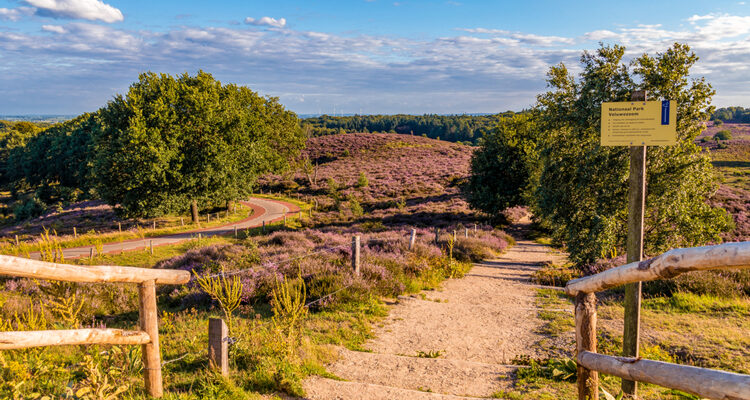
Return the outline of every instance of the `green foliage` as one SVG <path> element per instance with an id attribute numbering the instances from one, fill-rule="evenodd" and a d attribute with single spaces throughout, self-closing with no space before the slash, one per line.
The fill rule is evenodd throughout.
<path id="1" fill-rule="evenodd" d="M 416 357 L 421 358 L 438 358 L 443 355 L 445 351 L 443 350 L 434 350 L 426 351 L 428 352 L 418 350 L 416 353 Z"/>
<path id="2" fill-rule="evenodd" d="M 363 216 L 364 212 L 363 208 L 358 200 L 354 196 L 350 196 L 348 203 L 349 207 L 352 212 L 353 216 L 358 218 Z"/>
<path id="3" fill-rule="evenodd" d="M 514 363 L 520 363 L 528 365 L 518 369 L 517 376 L 520 381 L 533 381 L 539 378 L 543 378 L 558 381 L 575 382 L 577 375 L 577 364 L 574 360 L 567 358 L 553 358 L 545 360 L 537 360 L 529 358 L 523 358 L 519 360 L 514 360 Z"/>
<path id="4" fill-rule="evenodd" d="M 721 140 L 729 140 L 732 138 L 732 134 L 730 130 L 722 130 L 713 135 L 713 139 L 718 141 Z"/>
<path id="5" fill-rule="evenodd" d="M 224 85 L 202 70 L 195 77 L 184 74 L 176 78 L 165 74 L 144 73 L 125 96 L 119 95 L 99 112 L 100 128 L 96 136 L 96 156 L 93 169 L 97 182 L 96 187 L 102 198 L 111 204 L 118 205 L 126 216 L 154 216 L 187 208 L 190 201 L 196 201 L 201 205 L 238 199 L 250 194 L 254 181 L 260 174 L 284 169 L 305 143 L 295 114 L 284 109 L 276 98 L 264 98 L 247 88 L 230 84 Z"/>
<path id="6" fill-rule="evenodd" d="M 505 209 L 509 207 L 525 204 L 524 192 L 532 183 L 537 159 L 536 142 L 537 133 L 536 124 L 530 114 L 519 114 L 511 117 L 502 119 L 494 129 L 486 134 L 479 142 L 479 147 L 474 151 L 471 162 L 471 175 L 468 186 L 468 200 L 473 207 L 482 211 L 496 215 Z"/>
<path id="7" fill-rule="evenodd" d="M 535 193 L 534 212 L 553 232 L 556 239 L 567 245 L 571 260 L 578 264 L 589 263 L 616 250 L 623 251 L 626 234 L 629 149 L 625 147 L 604 147 L 599 145 L 600 104 L 606 101 L 627 101 L 636 87 L 647 90 L 651 99 L 670 99 L 676 102 L 678 145 L 650 147 L 648 152 L 645 254 L 657 254 L 673 247 L 698 245 L 719 239 L 719 234 L 731 227 L 731 219 L 723 209 L 710 207 L 705 201 L 715 190 L 712 169 L 708 159 L 694 142 L 711 112 L 710 100 L 715 91 L 702 78 L 688 81 L 688 72 L 697 59 L 687 45 L 676 44 L 665 52 L 652 57 L 646 54 L 631 62 L 632 70 L 622 62 L 624 46 L 602 47 L 594 53 L 585 52 L 581 58 L 583 72 L 577 81 L 562 64 L 549 69 L 548 83 L 552 90 L 538 97 L 539 129 L 546 134 L 538 141 L 542 171 Z"/>
<path id="8" fill-rule="evenodd" d="M 243 285 L 240 280 L 239 276 L 235 275 L 230 278 L 226 276 L 222 266 L 222 273 L 217 276 L 212 276 L 209 269 L 204 275 L 199 275 L 193 271 L 196 277 L 196 281 L 203 291 L 211 296 L 211 298 L 217 301 L 226 319 L 228 329 L 231 333 L 233 329 L 233 313 L 240 305 L 242 298 Z"/>
<path id="9" fill-rule="evenodd" d="M 711 118 L 714 122 L 715 126 L 721 126 L 722 122 L 743 123 L 750 123 L 750 108 L 736 107 L 727 107 L 718 109 L 712 114 Z"/>
<path id="10" fill-rule="evenodd" d="M 360 172 L 356 185 L 356 187 L 361 188 L 366 187 L 369 185 L 369 181 L 365 173 L 364 172 Z"/>

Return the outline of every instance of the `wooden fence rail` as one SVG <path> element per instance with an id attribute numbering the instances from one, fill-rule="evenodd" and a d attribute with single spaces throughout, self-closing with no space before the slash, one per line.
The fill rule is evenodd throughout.
<path id="1" fill-rule="evenodd" d="M 153 397 L 161 397 L 163 393 L 161 370 L 161 360 L 159 347 L 157 310 L 155 284 L 184 284 L 190 280 L 190 272 L 178 270 L 162 270 L 114 266 L 81 266 L 51 263 L 8 256 L 0 255 L 0 275 L 72 282 L 106 282 L 139 283 L 139 312 L 140 330 L 130 331 L 115 329 L 88 329 L 0 332 L 0 350 L 18 349 L 62 345 L 101 344 L 124 345 L 143 345 L 144 380 L 147 393 Z"/>
<path id="2" fill-rule="evenodd" d="M 566 293 L 576 297 L 575 317 L 578 371 L 578 400 L 598 400 L 598 371 L 628 380 L 652 383 L 711 399 L 750 400 L 750 375 L 746 375 L 635 358 L 615 357 L 596 354 L 596 303 L 595 292 L 634 282 L 672 278 L 685 272 L 734 268 L 750 268 L 750 241 L 701 247 L 671 250 L 659 256 L 647 260 L 631 263 L 596 274 L 570 281 L 565 288 Z"/>

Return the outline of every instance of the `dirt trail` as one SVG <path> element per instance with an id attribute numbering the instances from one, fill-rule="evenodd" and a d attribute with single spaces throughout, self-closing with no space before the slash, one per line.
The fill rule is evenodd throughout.
<path id="1" fill-rule="evenodd" d="M 338 399 L 445 399 L 489 397 L 496 391 L 509 388 L 512 382 L 509 376 L 517 368 L 509 363 L 519 355 L 537 356 L 534 344 L 543 337 L 535 332 L 542 322 L 536 317 L 537 309 L 534 302 L 535 286 L 529 283 L 529 278 L 542 261 L 562 262 L 565 257 L 544 246 L 516 236 L 518 242 L 501 257 L 478 264 L 462 279 L 446 281 L 441 291 L 427 291 L 423 300 L 420 296 L 400 297 L 392 307 L 382 327 L 376 330 L 376 338 L 366 345 L 372 353 L 341 350 L 341 358 L 327 369 L 345 381 L 315 377 L 304 382 L 309 399 L 321 400 Z M 441 351 L 440 358 L 421 358 L 415 356 L 420 352 L 427 353 Z"/>

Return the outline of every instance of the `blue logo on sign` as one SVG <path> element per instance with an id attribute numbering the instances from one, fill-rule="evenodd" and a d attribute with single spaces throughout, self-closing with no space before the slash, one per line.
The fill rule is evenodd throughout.
<path id="1" fill-rule="evenodd" d="M 670 100 L 664 100 L 663 102 L 662 100 L 661 117 L 661 124 L 664 125 L 669 125 L 670 104 Z"/>

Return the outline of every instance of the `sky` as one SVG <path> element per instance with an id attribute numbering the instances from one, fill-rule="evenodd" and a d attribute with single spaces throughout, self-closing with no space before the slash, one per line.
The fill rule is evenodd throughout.
<path id="1" fill-rule="evenodd" d="M 750 1 L 696 0 L 565 1 L 417 0 L 277 0 L 273 1 L 113 0 L 0 0 L 0 115 L 37 114 L 76 114 L 98 110 L 147 71 L 172 74 L 208 72 L 223 82 L 244 85 L 265 96 L 278 97 L 286 107 L 300 114 L 491 113 L 533 107 L 537 95 L 546 90 L 545 75 L 550 66 L 563 62 L 574 72 L 580 71 L 578 60 L 584 50 L 595 50 L 600 43 L 625 45 L 627 61 L 644 53 L 655 55 L 676 42 L 687 43 L 701 59 L 691 71 L 694 78 L 704 77 L 716 88 L 715 106 L 750 106 Z"/>

